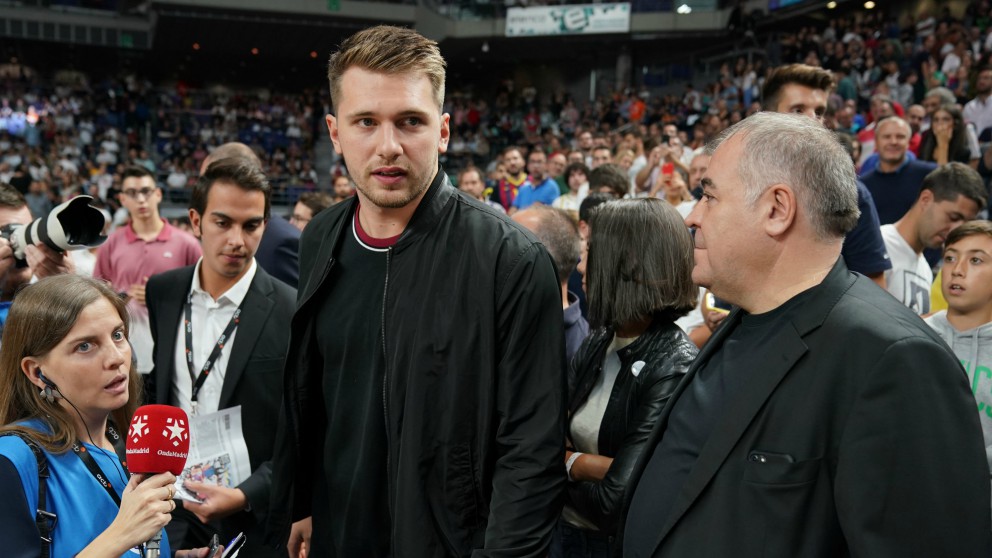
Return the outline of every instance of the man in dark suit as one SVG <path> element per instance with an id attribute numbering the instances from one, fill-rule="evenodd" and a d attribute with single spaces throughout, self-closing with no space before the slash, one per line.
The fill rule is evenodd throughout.
<path id="1" fill-rule="evenodd" d="M 920 319 L 866 277 L 849 272 L 840 256 L 842 239 L 859 218 L 855 180 L 849 159 L 831 133 L 809 117 L 761 112 L 732 127 L 716 141 L 701 200 L 686 221 L 696 232 L 694 280 L 738 307 L 705 346 L 667 407 L 632 478 L 621 530 L 623 556 L 767 557 L 908 556 L 989 556 L 990 546 L 989 478 L 974 400 L 959 361 Z"/>
<path id="2" fill-rule="evenodd" d="M 252 474 L 235 488 L 188 482 L 185 486 L 204 502 L 199 504 L 186 501 L 177 509 L 167 531 L 173 548 L 205 547 L 213 533 L 219 533 L 224 543 L 241 531 L 248 537 L 241 558 L 282 555 L 260 546 L 269 505 L 270 465 L 275 433 L 274 415 L 278 412 L 282 390 L 281 375 L 289 337 L 288 329 L 296 296 L 294 289 L 275 279 L 256 264 L 253 256 L 262 236 L 269 213 L 269 184 L 255 165 L 238 157 L 214 162 L 200 178 L 193 191 L 189 213 L 192 227 L 202 246 L 203 256 L 197 264 L 153 276 L 147 283 L 146 296 L 155 348 L 150 398 L 159 403 L 179 406 L 192 414 L 205 414 L 241 405 L 242 432 L 248 451 Z"/>
<path id="3" fill-rule="evenodd" d="M 298 285 L 299 262 L 298 258 L 300 231 L 280 215 L 270 215 L 255 255 L 258 265 L 272 276 L 295 289 Z M 251 162 L 261 169 L 261 163 L 254 151 L 248 146 L 239 142 L 229 142 L 217 147 L 202 162 L 200 170 L 201 176 L 210 164 L 221 159 L 236 157 L 243 158 Z"/>

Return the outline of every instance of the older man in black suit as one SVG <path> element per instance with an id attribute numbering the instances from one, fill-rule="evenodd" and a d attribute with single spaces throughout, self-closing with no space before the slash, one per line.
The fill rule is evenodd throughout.
<path id="1" fill-rule="evenodd" d="M 919 318 L 864 276 L 849 272 L 840 256 L 842 239 L 858 219 L 855 179 L 849 160 L 831 133 L 810 118 L 761 112 L 728 129 L 717 141 L 703 184 L 703 198 L 686 220 L 696 233 L 694 280 L 738 307 L 704 348 L 669 403 L 632 478 L 621 542 L 624 557 L 665 556 L 725 557 L 730 556 L 827 557 L 850 556 L 989 556 L 990 541 L 989 478 L 974 400 L 959 360 Z"/>
<path id="2" fill-rule="evenodd" d="M 225 542 L 241 531 L 248 536 L 241 558 L 282 556 L 260 545 L 269 504 L 270 462 L 276 429 L 273 417 L 278 413 L 282 388 L 282 371 L 289 338 L 288 328 L 297 294 L 294 289 L 271 277 L 253 259 L 269 214 L 269 183 L 254 164 L 238 157 L 212 163 L 194 187 L 189 214 L 194 233 L 200 239 L 204 255 L 197 264 L 153 276 L 146 287 L 150 323 L 155 344 L 150 396 L 155 402 L 179 406 L 191 413 L 204 414 L 241 405 L 242 429 L 249 456 L 251 475 L 235 488 L 188 482 L 186 487 L 199 494 L 204 503 L 184 502 L 167 530 L 174 549 L 206 546 L 212 533 L 219 533 Z"/>

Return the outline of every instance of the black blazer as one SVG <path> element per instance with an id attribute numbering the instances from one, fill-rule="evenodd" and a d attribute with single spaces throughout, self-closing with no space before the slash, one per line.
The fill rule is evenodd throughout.
<path id="1" fill-rule="evenodd" d="M 990 556 L 989 473 L 974 399 L 959 360 L 922 320 L 865 277 L 850 272 L 840 260 L 792 322 L 780 324 L 774 340 L 775 352 L 742 357 L 737 371 L 749 377 L 742 390 L 727 402 L 659 533 L 653 556 L 733 557 L 815 557 Z M 739 323 L 741 311 L 733 312 L 701 352 L 665 410 L 630 481 L 623 521 L 646 465 L 665 430 L 672 407 L 699 370 Z M 778 454 L 763 460 L 755 454 Z"/>
<path id="2" fill-rule="evenodd" d="M 278 415 L 282 391 L 282 372 L 289 339 L 289 325 L 295 305 L 296 293 L 294 289 L 273 278 L 259 266 L 246 295 L 244 310 L 234 340 L 219 401 L 220 410 L 242 405 L 242 428 L 253 474 L 238 487 L 247 495 L 252 512 L 241 512 L 221 522 L 222 534 L 232 536 L 243 530 L 253 542 L 261 542 L 269 501 L 272 453 L 276 429 L 274 417 Z M 150 277 L 146 287 L 146 297 L 152 334 L 155 344 L 153 356 L 154 368 L 151 374 L 147 399 L 154 403 L 175 405 L 172 395 L 172 384 L 175 371 L 175 344 L 186 298 L 191 287 L 195 266 L 187 266 Z M 195 342 L 212 343 L 216 341 L 196 338 Z"/>

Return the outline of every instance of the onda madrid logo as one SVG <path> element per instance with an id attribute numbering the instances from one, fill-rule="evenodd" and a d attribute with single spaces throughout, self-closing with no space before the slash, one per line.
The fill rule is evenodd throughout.
<path id="1" fill-rule="evenodd" d="M 179 418 L 170 417 L 166 419 L 166 425 L 161 435 L 168 437 L 174 447 L 178 447 L 182 442 L 187 441 L 189 437 L 185 421 Z"/>

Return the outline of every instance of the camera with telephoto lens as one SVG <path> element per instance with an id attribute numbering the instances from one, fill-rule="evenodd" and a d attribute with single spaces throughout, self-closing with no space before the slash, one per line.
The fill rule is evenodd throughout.
<path id="1" fill-rule="evenodd" d="M 108 238 L 102 234 L 106 221 L 103 211 L 89 205 L 93 198 L 87 195 L 80 195 L 54 208 L 49 214 L 26 225 L 18 224 L 9 224 L 0 228 L 0 237 L 8 240 L 19 267 L 25 266 L 25 246 L 43 244 L 59 252 L 84 249 L 99 246 Z"/>

